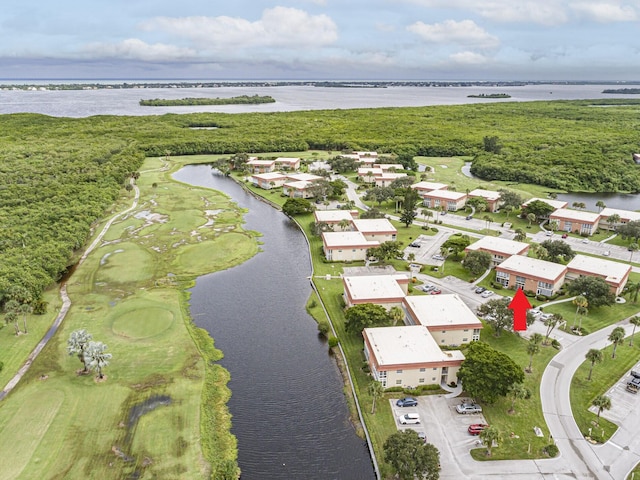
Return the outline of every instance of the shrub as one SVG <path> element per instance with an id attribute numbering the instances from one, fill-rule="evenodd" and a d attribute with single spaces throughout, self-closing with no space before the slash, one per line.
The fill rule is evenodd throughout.
<path id="1" fill-rule="evenodd" d="M 319 322 L 317 328 L 319 333 L 326 338 L 330 330 L 330 328 L 327 322 Z"/>
<path id="2" fill-rule="evenodd" d="M 559 451 L 558 447 L 554 444 L 551 444 L 546 446 L 542 451 L 550 457 L 555 457 L 558 455 Z"/>
<path id="3" fill-rule="evenodd" d="M 551 344 L 552 347 L 558 350 L 559 350 L 561 346 L 560 342 L 556 339 L 552 339 Z"/>
<path id="4" fill-rule="evenodd" d="M 404 391 L 403 387 L 390 387 L 385 390 L 385 392 L 392 392 L 390 393 L 398 392 L 402 392 Z"/>
<path id="5" fill-rule="evenodd" d="M 439 231 L 438 228 L 434 227 L 431 227 L 431 229 L 432 231 L 437 233 Z"/>
<path id="6" fill-rule="evenodd" d="M 543 302 L 548 301 L 548 297 L 544 295 L 539 294 L 535 296 L 536 299 Z"/>
<path id="7" fill-rule="evenodd" d="M 524 292 L 525 296 L 530 297 L 534 297 L 536 296 L 535 292 L 534 292 L 530 290 L 524 290 Z"/>
<path id="8" fill-rule="evenodd" d="M 338 343 L 338 338 L 332 335 L 331 335 L 328 340 L 328 342 L 329 348 L 333 348 L 337 346 L 339 342 Z"/>

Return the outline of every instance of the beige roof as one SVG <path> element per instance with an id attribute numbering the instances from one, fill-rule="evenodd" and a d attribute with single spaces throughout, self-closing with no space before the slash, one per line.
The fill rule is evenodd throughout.
<path id="1" fill-rule="evenodd" d="M 404 298 L 404 302 L 408 310 L 411 311 L 416 321 L 425 326 L 429 327 L 474 325 L 474 328 L 482 328 L 482 323 L 473 312 L 460 298 L 457 294 L 451 294 L 449 295 L 436 295 L 408 296 Z"/>
<path id="2" fill-rule="evenodd" d="M 279 157 L 274 161 L 277 163 L 295 163 L 300 162 L 301 159 L 297 157 Z"/>
<path id="3" fill-rule="evenodd" d="M 295 181 L 309 181 L 309 182 L 322 179 L 323 177 L 317 175 L 305 173 L 293 173 L 291 174 L 287 174 L 287 178 L 292 180 Z"/>
<path id="4" fill-rule="evenodd" d="M 446 190 L 438 190 L 434 191 L 428 192 L 422 196 L 425 197 L 438 198 L 450 200 L 459 200 L 467 196 L 466 193 Z"/>
<path id="5" fill-rule="evenodd" d="M 359 176 L 369 176 L 367 175 L 377 176 L 382 175 L 383 171 L 381 168 L 373 167 L 359 167 L 357 172 Z"/>
<path id="6" fill-rule="evenodd" d="M 401 170 L 404 169 L 403 165 L 401 164 L 374 164 L 374 167 L 379 168 L 384 171 L 391 169 Z"/>
<path id="7" fill-rule="evenodd" d="M 381 300 L 396 299 L 405 297 L 404 291 L 400 286 L 395 275 L 363 275 L 361 276 L 344 276 L 343 281 L 350 298 L 356 301 L 370 300 L 374 299 Z"/>
<path id="8" fill-rule="evenodd" d="M 388 233 L 390 232 L 397 233 L 397 230 L 389 220 L 385 218 L 381 219 L 354 219 L 353 223 L 356 229 L 357 230 L 364 233 Z"/>
<path id="9" fill-rule="evenodd" d="M 523 207 L 534 201 L 540 201 L 545 203 L 551 206 L 556 209 L 565 208 L 568 204 L 568 202 L 560 200 L 555 200 L 543 198 L 539 198 L 535 197 L 537 198 L 532 198 L 523 203 Z"/>
<path id="10" fill-rule="evenodd" d="M 363 335 L 367 338 L 377 362 L 380 367 L 387 365 L 393 365 L 447 362 L 456 360 L 461 361 L 465 359 L 461 351 L 451 351 L 443 352 L 424 325 L 407 326 L 364 328 Z"/>
<path id="11" fill-rule="evenodd" d="M 449 187 L 447 184 L 432 182 L 422 181 L 415 184 L 411 185 L 411 188 L 422 190 L 426 190 L 430 191 L 437 190 L 441 190 L 441 189 L 445 190 Z"/>
<path id="12" fill-rule="evenodd" d="M 631 211 L 627 210 L 617 209 L 607 207 L 603 209 L 600 213 L 601 217 L 606 218 L 612 215 L 616 214 L 620 216 L 621 220 L 634 221 L 640 220 L 640 212 Z"/>
<path id="13" fill-rule="evenodd" d="M 513 255 L 496 267 L 497 270 L 507 270 L 514 273 L 519 273 L 526 277 L 542 278 L 552 282 L 567 272 L 567 266 L 520 255 Z"/>
<path id="14" fill-rule="evenodd" d="M 301 190 L 304 190 L 310 186 L 314 182 L 301 180 L 302 181 L 290 181 L 283 183 L 283 187 Z"/>
<path id="15" fill-rule="evenodd" d="M 382 174 L 377 177 L 377 179 L 395 179 L 405 177 L 408 175 L 405 173 L 395 173 L 389 172 L 385 170 L 382 170 Z"/>
<path id="16" fill-rule="evenodd" d="M 342 247 L 346 248 L 351 247 L 362 247 L 364 246 L 368 248 L 380 246 L 380 242 L 367 240 L 361 232 L 355 231 L 347 231 L 343 232 L 323 232 L 322 234 L 323 240 L 326 246 L 332 248 L 337 248 Z"/>
<path id="17" fill-rule="evenodd" d="M 273 160 L 264 160 L 252 159 L 247 162 L 247 164 L 252 165 L 267 166 L 272 165 L 276 162 Z"/>
<path id="18" fill-rule="evenodd" d="M 560 208 L 550 214 L 550 219 L 558 218 L 590 223 L 594 223 L 598 221 L 600 217 L 600 214 L 592 212 L 574 210 L 565 208 Z"/>
<path id="19" fill-rule="evenodd" d="M 502 253 L 509 255 L 515 255 L 519 254 L 529 246 L 529 244 L 500 237 L 488 236 L 484 236 L 476 242 L 468 246 L 465 250 L 489 250 L 493 252 Z"/>
<path id="20" fill-rule="evenodd" d="M 266 173 L 256 174 L 252 175 L 253 178 L 265 180 L 271 180 L 284 179 L 288 177 L 284 174 L 276 172 L 270 172 Z"/>
<path id="21" fill-rule="evenodd" d="M 606 281 L 616 284 L 618 284 L 628 275 L 631 270 L 631 266 L 629 265 L 604 259 L 578 254 L 567 264 L 569 271 L 578 271 L 604 277 Z"/>
<path id="22" fill-rule="evenodd" d="M 500 196 L 500 192 L 480 189 L 476 189 L 472 191 L 467 195 L 474 197 L 481 197 L 491 201 L 499 200 Z"/>
<path id="23" fill-rule="evenodd" d="M 339 222 L 343 220 L 353 221 L 353 216 L 350 210 L 315 210 L 314 214 L 316 222 L 323 222 L 330 223 Z"/>

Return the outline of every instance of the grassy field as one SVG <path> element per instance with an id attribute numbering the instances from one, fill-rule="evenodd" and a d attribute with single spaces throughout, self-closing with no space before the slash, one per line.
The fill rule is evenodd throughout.
<path id="1" fill-rule="evenodd" d="M 188 299 L 185 292 L 196 276 L 225 268 L 248 259 L 258 251 L 257 233 L 241 229 L 243 212 L 219 192 L 186 186 L 170 180 L 170 172 L 156 171 L 163 163 L 158 159 L 148 159 L 137 182 L 142 194 L 137 210 L 116 221 L 101 244 L 74 273 L 67 285 L 73 305 L 63 324 L 14 391 L 0 404 L 0 455 L 12 462 L 4 462 L 2 479 L 58 478 L 62 479 L 91 478 L 206 478 L 236 469 L 236 440 L 230 433 L 230 416 L 226 407 L 228 373 L 213 362 L 222 358 L 206 332 L 193 326 L 188 315 Z M 82 363 L 66 353 L 66 340 L 72 330 L 86 328 L 94 339 L 106 343 L 113 358 L 105 370 L 106 380 L 98 382 L 93 375 L 77 375 Z M 53 289 L 47 297 L 51 302 L 48 315 L 30 318 L 31 334 L 14 338 L 6 328 L 0 332 L 0 347 L 16 350 L 5 366 L 3 381 L 21 362 L 20 358 L 42 335 L 60 304 Z M 132 194 L 123 190 L 123 196 L 110 213 L 121 211 L 131 204 Z M 191 159 L 171 159 L 174 169 Z M 146 404 L 139 417 L 131 413 Z"/>

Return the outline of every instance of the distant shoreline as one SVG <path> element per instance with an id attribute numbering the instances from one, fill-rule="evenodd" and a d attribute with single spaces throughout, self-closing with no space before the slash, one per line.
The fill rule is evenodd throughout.
<path id="1" fill-rule="evenodd" d="M 215 98 L 194 98 L 172 99 L 142 99 L 139 101 L 139 105 L 144 106 L 190 106 L 213 105 L 253 104 L 273 103 L 277 100 L 270 96 L 263 96 L 255 95 L 251 96 L 245 95 L 232 97 L 224 98 L 217 97 Z"/>
<path id="2" fill-rule="evenodd" d="M 511 98 L 511 95 L 509 95 L 505 93 L 496 93 L 488 94 L 480 93 L 482 94 L 477 94 L 467 95 L 467 98 L 490 98 L 488 99 L 494 98 L 498 99 L 499 98 Z"/>

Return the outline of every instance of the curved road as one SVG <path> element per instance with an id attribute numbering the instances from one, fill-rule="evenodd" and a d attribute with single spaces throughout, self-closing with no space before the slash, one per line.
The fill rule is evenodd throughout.
<path id="1" fill-rule="evenodd" d="M 71 302 L 67 294 L 66 282 L 60 286 L 60 293 L 62 301 L 62 306 L 53 324 L 31 353 L 25 363 L 8 383 L 0 393 L 0 401 L 4 399 L 15 387 L 30 367 L 39 354 L 56 332 L 66 315 L 71 306 Z M 138 204 L 140 193 L 139 189 L 135 183 L 132 177 L 129 182 L 133 186 L 135 193 L 134 199 L 131 207 L 115 215 L 107 222 L 102 230 L 90 245 L 85 251 L 78 262 L 78 265 L 82 264 L 87 257 L 99 244 L 104 236 L 115 220 L 136 208 Z"/>

